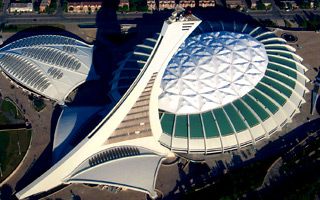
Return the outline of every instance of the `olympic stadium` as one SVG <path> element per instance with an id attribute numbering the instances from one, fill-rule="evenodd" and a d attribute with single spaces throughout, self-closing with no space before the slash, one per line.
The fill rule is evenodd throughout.
<path id="1" fill-rule="evenodd" d="M 50 169 L 16 194 L 20 200 L 47 191 L 64 184 L 81 183 L 116 186 L 146 193 L 152 198 L 156 198 L 155 184 L 160 166 L 163 160 L 184 153 L 192 155 L 204 155 L 224 152 L 242 148 L 249 145 L 253 145 L 279 131 L 285 124 L 290 123 L 294 115 L 299 112 L 300 105 L 304 103 L 304 94 L 308 91 L 305 85 L 308 79 L 305 75 L 307 68 L 301 64 L 302 58 L 295 53 L 295 49 L 268 29 L 243 23 L 218 21 L 203 21 L 195 16 L 178 8 L 164 23 L 160 33 L 146 39 L 125 57 L 113 74 L 114 78 L 110 81 L 111 89 L 108 93 L 113 102 L 104 109 L 92 108 L 64 108 L 59 118 L 55 133 L 54 147 L 63 153 Z M 73 39 L 61 38 L 64 43 L 44 43 L 35 45 L 39 37 L 61 37 L 59 36 L 35 36 L 11 43 L 1 49 L 0 65 L 5 74 L 23 86 L 39 94 L 61 102 L 71 90 L 82 82 L 89 79 L 91 47 Z M 14 61 L 29 69 L 33 69 L 44 77 L 48 88 L 61 84 L 65 85 L 65 81 L 78 77 L 74 84 L 62 89 L 63 94 L 50 92 L 46 93 L 46 87 L 42 90 L 28 79 L 24 80 L 24 70 L 18 71 L 14 66 L 6 63 Z M 82 116 L 84 109 L 91 110 L 92 116 L 98 113 L 102 117 L 98 124 L 90 130 L 80 142 L 70 142 L 65 138 L 75 138 L 90 116 Z M 49 71 L 51 65 L 62 72 L 56 73 L 54 81 Z M 56 57 L 47 55 L 65 55 L 65 62 L 56 62 Z M 66 41 L 71 41 L 73 52 L 65 49 Z M 73 69 L 72 74 L 64 75 L 69 70 L 68 66 Z M 81 63 L 79 68 L 70 62 Z M 15 59 L 6 59 L 9 55 Z"/>
<path id="2" fill-rule="evenodd" d="M 302 58 L 294 53 L 295 49 L 287 44 L 284 39 L 277 37 L 274 33 L 263 27 L 253 27 L 247 24 L 221 22 L 202 22 L 181 45 L 168 64 L 163 74 L 160 86 L 159 103 L 159 117 L 162 131 L 159 142 L 173 151 L 189 153 L 211 153 L 222 152 L 253 144 L 264 138 L 267 138 L 291 120 L 294 114 L 299 113 L 299 107 L 304 101 L 304 93 L 308 91 L 304 84 L 309 80 L 304 74 L 306 67 L 301 64 Z M 127 75 L 132 73 L 132 66 L 138 66 L 135 70 L 139 73 L 139 64 L 147 61 L 152 50 L 152 43 L 155 39 L 150 38 L 137 47 L 126 63 L 120 66 L 115 77 L 112 94 L 116 97 L 123 93 L 136 79 Z"/>

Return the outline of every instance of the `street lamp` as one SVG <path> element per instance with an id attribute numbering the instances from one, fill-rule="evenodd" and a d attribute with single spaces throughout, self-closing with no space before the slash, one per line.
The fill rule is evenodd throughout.
<path id="1" fill-rule="evenodd" d="M 18 147 L 19 155 L 21 155 L 21 152 L 19 140 L 17 143 Z"/>
<path id="2" fill-rule="evenodd" d="M 2 169 L 1 166 L 1 162 L 0 164 L 0 177 L 3 177 Z"/>

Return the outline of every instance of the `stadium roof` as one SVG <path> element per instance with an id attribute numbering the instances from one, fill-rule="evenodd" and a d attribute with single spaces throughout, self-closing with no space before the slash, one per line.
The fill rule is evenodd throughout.
<path id="1" fill-rule="evenodd" d="M 92 46 L 70 37 L 55 35 L 38 35 L 17 40 L 5 46 L 0 49 L 0 69 L 7 75 L 18 83 L 34 92 L 51 99 L 56 100 L 62 103 L 69 93 L 76 87 L 85 81 L 94 78 L 95 74 L 92 65 Z"/>
<path id="2" fill-rule="evenodd" d="M 161 85 L 162 92 L 159 99 L 159 109 L 178 114 L 194 114 L 199 113 L 220 107 L 241 97 L 254 88 L 264 75 L 268 62 L 267 54 L 262 44 L 248 35 L 222 31 L 224 32 L 214 32 L 202 34 L 188 38 L 180 47 L 171 60 L 164 73 Z"/>
<path id="3" fill-rule="evenodd" d="M 299 112 L 299 105 L 305 102 L 303 97 L 307 89 L 304 83 L 309 79 L 304 75 L 306 68 L 301 64 L 302 58 L 296 54 L 294 48 L 286 44 L 286 41 L 267 29 L 246 24 L 238 24 L 234 22 L 206 22 L 201 23 L 177 50 L 162 73 L 158 102 L 159 113 L 162 132 L 159 142 L 174 151 L 181 152 L 201 152 L 210 153 L 227 151 L 249 145 L 269 136 L 278 130 L 285 124 L 290 121 L 294 114 Z M 138 46 L 120 65 L 114 76 L 111 93 L 115 100 L 120 99 L 137 77 L 143 67 L 149 60 L 150 56 L 154 50 L 158 35 L 153 38 L 146 39 L 143 44 Z"/>
<path id="4" fill-rule="evenodd" d="M 239 148 L 256 142 L 270 135 L 281 128 L 285 123 L 290 122 L 293 115 L 299 112 L 299 105 L 305 101 L 303 97 L 306 90 L 305 83 L 308 80 L 304 74 L 306 68 L 301 64 L 302 58 L 294 53 L 295 49 L 286 44 L 285 40 L 279 38 L 273 33 L 264 28 L 234 23 L 212 22 L 204 22 L 198 28 L 185 42 L 170 62 L 164 74 L 161 87 L 163 91 L 159 98 L 159 110 L 162 129 L 164 133 L 160 139 L 161 143 L 173 150 L 192 152 L 219 152 Z M 180 69 L 183 73 L 171 73 Z"/>

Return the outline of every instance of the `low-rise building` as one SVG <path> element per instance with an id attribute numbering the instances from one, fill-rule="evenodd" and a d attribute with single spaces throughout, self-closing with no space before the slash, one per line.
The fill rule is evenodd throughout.
<path id="1" fill-rule="evenodd" d="M 227 7 L 232 9 L 235 8 L 245 8 L 246 6 L 246 4 L 244 0 L 226 0 L 226 3 Z"/>
<path id="2" fill-rule="evenodd" d="M 272 5 L 271 0 L 261 0 L 261 1 L 266 7 L 267 8 L 271 7 Z"/>
<path id="3" fill-rule="evenodd" d="M 157 6 L 155 2 L 155 0 L 148 0 L 147 3 L 148 9 L 150 10 L 154 10 L 158 9 L 160 10 L 169 9 L 173 9 L 175 8 L 177 4 L 176 4 L 175 0 L 160 0 L 159 3 L 159 8 L 157 8 Z M 196 1 L 194 0 L 180 0 L 179 3 L 180 6 L 184 8 L 191 7 L 191 8 L 196 7 Z M 213 0 L 200 0 L 198 6 L 201 7 L 211 7 L 215 6 L 215 1 Z"/>
<path id="4" fill-rule="evenodd" d="M 121 8 L 126 7 L 130 8 L 129 0 L 120 0 L 119 7 L 123 7 Z"/>
<path id="5" fill-rule="evenodd" d="M 73 13 L 87 13 L 91 12 L 94 13 L 98 11 L 101 8 L 103 0 L 92 0 L 94 1 L 88 0 L 83 1 L 79 0 L 69 0 L 68 3 L 68 12 Z M 119 7 L 122 7 L 127 6 L 129 9 L 129 0 L 120 0 Z"/>
<path id="6" fill-rule="evenodd" d="M 10 3 L 9 13 L 10 11 L 10 13 L 19 12 L 33 12 L 33 3 L 22 3 L 16 2 L 14 3 Z"/>
<path id="7" fill-rule="evenodd" d="M 52 0 L 42 0 L 39 7 L 39 11 L 41 12 L 45 12 L 46 7 L 50 5 L 51 1 Z"/>
<path id="8" fill-rule="evenodd" d="M 251 0 L 251 4 L 250 8 L 252 9 L 256 9 L 258 0 Z"/>
<path id="9" fill-rule="evenodd" d="M 280 9 L 286 10 L 287 11 L 297 9 L 299 8 L 299 6 L 295 0 L 282 0 L 280 1 L 278 7 L 279 5 Z"/>
<path id="10" fill-rule="evenodd" d="M 68 12 L 73 13 L 81 13 L 96 12 L 100 9 L 102 5 L 102 1 L 97 0 L 93 1 L 87 1 L 89 0 L 84 1 L 74 0 L 69 0 L 68 3 Z"/>
<path id="11" fill-rule="evenodd" d="M 150 11 L 155 10 L 156 10 L 157 7 L 156 4 L 154 0 L 147 0 L 147 4 L 148 10 L 152 10 Z"/>
<path id="12" fill-rule="evenodd" d="M 180 6 L 184 8 L 188 7 L 192 7 L 191 8 L 196 6 L 196 4 L 195 0 L 180 0 L 179 3 Z"/>
<path id="13" fill-rule="evenodd" d="M 159 8 L 160 10 L 167 9 L 174 9 L 176 5 L 175 1 L 173 0 L 160 0 L 159 3 Z"/>
<path id="14" fill-rule="evenodd" d="M 199 2 L 199 6 L 202 7 L 214 7 L 215 5 L 215 1 L 213 0 L 200 0 Z"/>
<path id="15" fill-rule="evenodd" d="M 269 0 L 251 0 L 251 7 L 249 8 L 253 9 L 264 10 L 266 9 L 267 10 L 271 9 L 272 5 L 271 1 Z"/>

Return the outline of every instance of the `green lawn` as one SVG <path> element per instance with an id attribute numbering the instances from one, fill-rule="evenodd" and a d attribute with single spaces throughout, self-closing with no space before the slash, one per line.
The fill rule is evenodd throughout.
<path id="1" fill-rule="evenodd" d="M 19 119 L 23 119 L 23 117 L 19 110 L 16 107 L 10 100 L 6 99 L 5 99 L 1 102 L 0 103 L 1 106 L 0 109 L 3 113 L 4 112 L 11 114 L 14 118 Z M 1 116 L 0 118 L 0 123 L 1 121 Z"/>
<path id="2" fill-rule="evenodd" d="M 39 112 L 45 108 L 46 106 L 46 105 L 43 99 L 41 98 L 34 97 L 32 103 L 33 101 L 33 106 L 35 110 Z"/>
<path id="3" fill-rule="evenodd" d="M 0 132 L 0 160 L 1 168 L 3 173 L 3 177 L 0 177 L 0 182 L 6 178 L 12 171 L 14 171 L 21 161 L 25 154 L 29 146 L 31 137 L 31 131 L 29 130 L 22 130 L 18 131 L 12 131 Z M 20 154 L 19 156 L 19 150 L 18 141 L 20 145 L 21 156 Z"/>
<path id="4" fill-rule="evenodd" d="M 0 110 L 0 125 L 4 125 L 8 123 L 9 121 Z"/>

